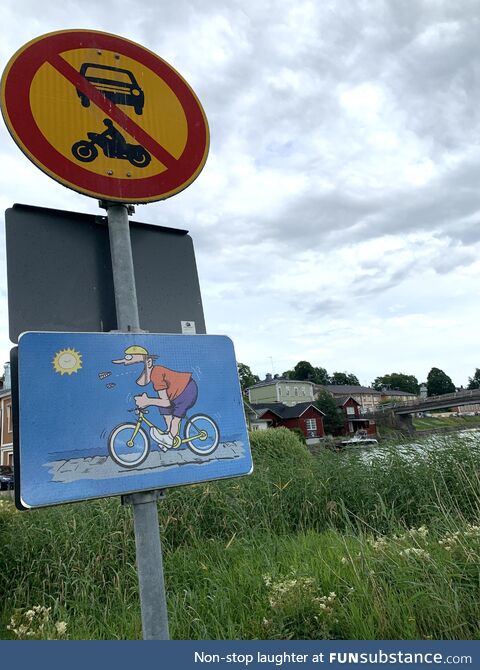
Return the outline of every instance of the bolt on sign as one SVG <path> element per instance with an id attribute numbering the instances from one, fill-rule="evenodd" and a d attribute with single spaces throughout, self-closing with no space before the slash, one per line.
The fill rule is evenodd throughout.
<path id="1" fill-rule="evenodd" d="M 209 146 L 209 132 L 206 116 L 194 91 L 175 69 L 154 53 L 129 40 L 103 32 L 79 30 L 67 30 L 47 34 L 33 40 L 24 46 L 11 58 L 4 71 L 1 83 L 1 108 L 7 126 L 15 142 L 38 167 L 60 183 L 85 195 L 113 202 L 146 203 L 161 200 L 180 192 L 194 181 L 205 164 Z"/>

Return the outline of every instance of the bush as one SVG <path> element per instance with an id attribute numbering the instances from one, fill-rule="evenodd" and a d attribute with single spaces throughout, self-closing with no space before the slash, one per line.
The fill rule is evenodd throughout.
<path id="1" fill-rule="evenodd" d="M 165 541 L 172 546 L 187 544 L 196 538 L 221 538 L 228 541 L 233 535 L 239 537 L 262 531 L 277 533 L 287 533 L 306 527 L 310 522 L 306 520 L 310 513 L 310 502 L 315 486 L 312 456 L 292 431 L 279 428 L 252 432 L 250 438 L 254 468 L 252 475 L 238 479 L 232 479 L 176 489 L 169 492 L 165 501 L 160 507 L 161 517 L 165 525 Z"/>
<path id="2" fill-rule="evenodd" d="M 306 440 L 305 436 L 303 432 L 300 428 L 296 427 L 289 429 L 292 433 L 294 433 L 302 444 L 306 445 Z"/>

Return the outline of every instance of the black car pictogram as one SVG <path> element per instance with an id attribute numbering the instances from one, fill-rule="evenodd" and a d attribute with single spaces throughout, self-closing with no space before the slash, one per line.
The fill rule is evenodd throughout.
<path id="1" fill-rule="evenodd" d="M 104 94 L 106 98 L 116 104 L 128 105 L 133 107 L 137 115 L 143 114 L 144 100 L 144 93 L 138 84 L 132 72 L 126 69 L 94 63 L 82 63 L 80 70 L 80 74 L 98 90 Z M 90 99 L 84 93 L 77 89 L 77 93 L 83 106 L 88 108 L 90 104 Z"/>

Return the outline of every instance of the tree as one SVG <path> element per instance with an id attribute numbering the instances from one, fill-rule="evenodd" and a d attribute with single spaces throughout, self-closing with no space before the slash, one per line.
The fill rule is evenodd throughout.
<path id="1" fill-rule="evenodd" d="M 315 367 L 307 361 L 299 361 L 292 370 L 283 373 L 284 377 L 301 381 L 310 381 L 316 384 L 323 385 L 328 384 L 329 379 L 327 369 L 320 367 Z"/>
<path id="2" fill-rule="evenodd" d="M 294 379 L 299 380 L 313 381 L 315 374 L 315 370 L 311 363 L 307 361 L 299 361 L 295 366 L 293 370 Z"/>
<path id="3" fill-rule="evenodd" d="M 253 374 L 249 366 L 242 363 L 237 363 L 237 367 L 240 384 L 243 393 L 249 387 L 260 381 L 258 376 Z"/>
<path id="4" fill-rule="evenodd" d="M 314 368 L 315 372 L 315 383 L 321 385 L 327 385 L 329 382 L 329 377 L 328 373 L 326 369 L 322 367 L 316 367 Z"/>
<path id="5" fill-rule="evenodd" d="M 391 373 L 376 378 L 372 384 L 373 388 L 378 391 L 381 391 L 385 388 L 391 390 L 397 390 L 409 393 L 418 394 L 419 390 L 419 384 L 417 378 L 412 375 L 408 375 L 401 373 Z"/>
<path id="6" fill-rule="evenodd" d="M 330 383 L 337 385 L 360 385 L 358 378 L 354 374 L 350 374 L 345 372 L 334 372 L 330 378 Z"/>
<path id="7" fill-rule="evenodd" d="M 467 389 L 471 390 L 480 388 L 480 369 L 476 368 L 475 372 L 473 376 L 474 377 L 469 377 Z"/>
<path id="8" fill-rule="evenodd" d="M 337 406 L 334 399 L 328 391 L 322 390 L 319 394 L 315 404 L 325 415 L 323 418 L 324 428 L 326 434 L 332 434 L 343 428 L 344 424 L 344 418 L 342 410 Z"/>
<path id="9" fill-rule="evenodd" d="M 441 370 L 435 367 L 433 367 L 428 374 L 427 379 L 427 392 L 428 396 L 437 395 L 443 395 L 449 393 L 455 392 L 455 386 L 449 376 Z"/>

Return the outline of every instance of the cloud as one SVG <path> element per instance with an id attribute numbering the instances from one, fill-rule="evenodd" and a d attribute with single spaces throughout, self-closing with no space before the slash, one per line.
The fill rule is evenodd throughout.
<path id="1" fill-rule="evenodd" d="M 271 358 L 284 371 L 303 358 L 329 369 L 349 369 L 367 382 L 391 369 L 404 366 L 407 373 L 426 376 L 428 364 L 455 363 L 454 380 L 461 384 L 477 365 L 470 331 L 475 331 L 477 307 L 472 286 L 478 280 L 480 240 L 478 192 L 480 177 L 480 120 L 477 45 L 480 8 L 471 0 L 458 4 L 420 0 L 414 6 L 386 0 L 318 3 L 311 0 L 243 1 L 197 3 L 187 0 L 160 5 L 152 0 L 127 4 L 113 1 L 47 3 L 39 13 L 33 0 L 4 0 L 0 12 L 4 33 L 0 54 L 3 64 L 19 46 L 42 33 L 78 26 L 115 33 L 141 43 L 171 63 L 191 84 L 206 110 L 211 132 L 210 154 L 203 172 L 188 189 L 164 202 L 135 208 L 137 221 L 188 229 L 194 241 L 208 331 L 232 334 L 240 357 L 259 374 L 271 369 Z M 0 132 L 2 179 L 0 198 L 4 208 L 18 202 L 98 214 L 97 201 L 64 189 L 28 162 L 2 128 Z"/>

